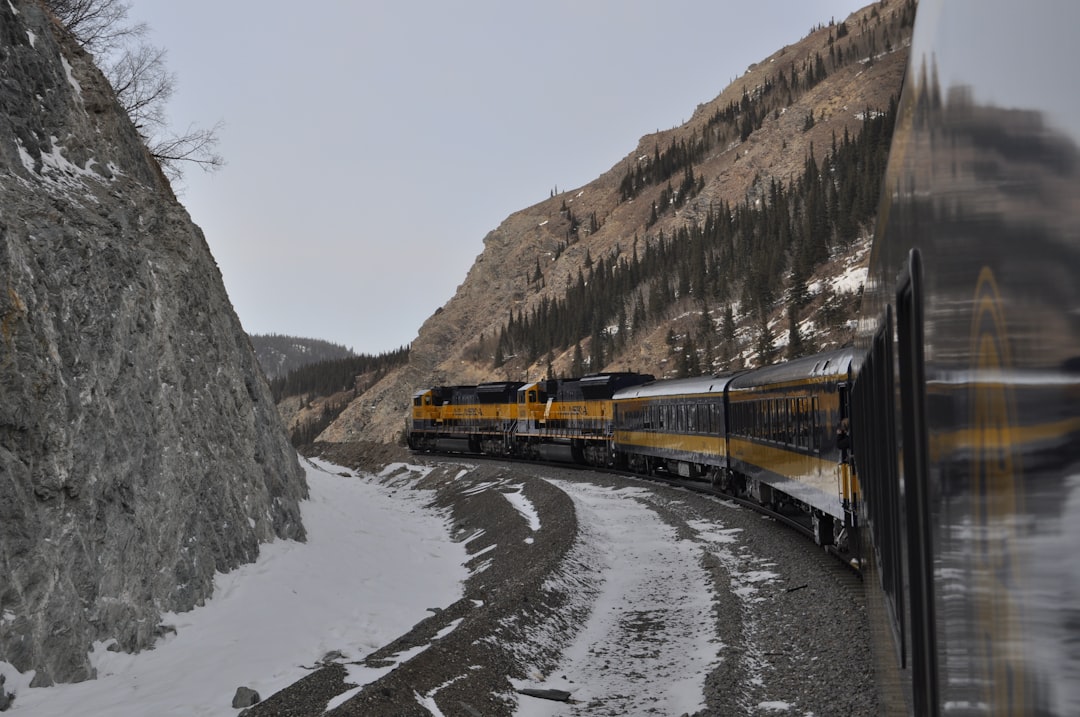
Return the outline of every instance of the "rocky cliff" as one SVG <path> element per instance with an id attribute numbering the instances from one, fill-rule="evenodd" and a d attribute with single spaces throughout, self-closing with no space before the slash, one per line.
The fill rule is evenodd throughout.
<path id="1" fill-rule="evenodd" d="M 190 610 L 212 594 L 214 574 L 256 559 L 260 543 L 280 538 L 304 539 L 298 503 L 307 493 L 303 475 L 201 231 L 191 221 L 92 61 L 36 0 L 0 2 L 0 664 L 36 673 L 34 685 L 93 677 L 88 653 L 96 646 L 131 651 L 148 648 L 162 631 L 161 612 Z"/>

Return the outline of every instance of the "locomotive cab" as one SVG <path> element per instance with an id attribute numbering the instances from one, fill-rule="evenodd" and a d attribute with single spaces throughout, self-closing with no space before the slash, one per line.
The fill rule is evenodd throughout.
<path id="1" fill-rule="evenodd" d="M 523 384 L 517 391 L 518 409 L 518 423 L 517 430 L 518 434 L 528 434 L 538 432 L 544 424 L 545 412 L 548 401 L 547 381 L 540 381 Z"/>
<path id="2" fill-rule="evenodd" d="M 434 448 L 436 439 L 443 425 L 442 406 L 450 401 L 450 390 L 444 386 L 420 390 L 414 394 L 407 427 L 407 435 L 408 445 L 414 450 L 430 450 Z"/>
<path id="3" fill-rule="evenodd" d="M 412 419 L 412 429 L 418 429 L 433 428 L 439 416 L 439 411 L 438 404 L 435 402 L 433 389 L 426 389 L 418 392 L 413 396 L 411 419 Z"/>

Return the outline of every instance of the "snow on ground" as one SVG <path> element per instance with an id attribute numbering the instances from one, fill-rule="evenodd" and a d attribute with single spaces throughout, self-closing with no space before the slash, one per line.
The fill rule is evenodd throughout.
<path id="1" fill-rule="evenodd" d="M 417 491 L 389 491 L 370 476 L 356 476 L 337 466 L 317 462 L 306 466 L 311 498 L 301 504 L 308 542 L 277 541 L 262 546 L 259 559 L 230 573 L 216 575 L 213 599 L 188 613 L 163 615 L 162 623 L 177 630 L 150 650 L 134 655 L 107 651 L 108 644 L 98 644 L 91 655 L 100 678 L 75 684 L 29 689 L 33 673 L 20 674 L 8 663 L 0 662 L 0 672 L 7 676 L 5 690 L 17 692 L 9 714 L 47 717 L 77 714 L 140 717 L 148 715 L 236 715 L 230 703 L 237 687 L 245 684 L 265 698 L 309 673 L 305 670 L 334 650 L 353 661 L 398 637 L 430 614 L 428 608 L 446 607 L 461 597 L 467 557 L 464 544 L 448 541 L 447 516 L 423 507 L 430 495 Z M 388 468 L 384 475 L 417 477 L 427 470 L 400 464 Z"/>
<path id="2" fill-rule="evenodd" d="M 312 497 L 301 504 L 309 542 L 278 541 L 263 546 L 258 561 L 215 579 L 215 595 L 205 606 L 161 619 L 177 631 L 138 656 L 111 652 L 100 643 L 91 654 L 101 677 L 78 684 L 29 689 L 32 673 L 22 674 L 0 661 L 6 689 L 18 693 L 10 713 L 48 717 L 77 714 L 116 716 L 179 715 L 235 717 L 231 701 L 237 686 L 249 686 L 265 698 L 309 673 L 308 668 L 336 650 L 340 661 L 356 661 L 408 631 L 434 608 L 446 607 L 461 596 L 465 570 L 467 541 L 450 542 L 446 515 L 425 507 L 430 494 L 387 487 L 411 483 L 429 469 L 404 464 L 389 465 L 379 476 L 359 475 L 322 462 L 306 467 Z M 591 608 L 584 628 L 569 644 L 558 667 L 547 676 L 534 672 L 534 681 L 515 681 L 515 688 L 561 689 L 573 693 L 574 705 L 517 695 L 519 717 L 563 715 L 684 714 L 704 709 L 704 680 L 720 659 L 738 659 L 750 684 L 761 683 L 764 661 L 752 638 L 745 654 L 727 655 L 715 632 L 712 585 L 702 563 L 703 553 L 712 553 L 729 572 L 734 593 L 749 608 L 761 598 L 759 591 L 777 578 L 768 559 L 755 558 L 736 530 L 714 522 L 690 520 L 693 539 L 681 539 L 648 503 L 646 488 L 614 489 L 586 482 L 550 481 L 573 499 L 581 533 L 570 560 L 582 569 L 560 578 L 572 599 Z M 513 481 L 483 481 L 470 490 L 498 490 L 525 518 L 534 532 L 541 528 L 537 509 Z M 422 645 L 405 651 L 381 668 L 347 664 L 349 682 L 369 684 L 427 647 Z M 787 703 L 761 701 L 757 710 L 785 712 Z M 416 696 L 435 716 L 440 714 L 431 694 Z M 354 696 L 358 687 L 330 700 L 328 710 Z M 751 635 L 766 627 L 751 622 L 744 629 Z"/>
<path id="3" fill-rule="evenodd" d="M 519 487 L 518 491 L 510 492 L 504 491 L 502 494 L 520 514 L 524 517 L 533 533 L 539 532 L 541 525 L 539 515 L 532 503 L 524 494 L 523 490 Z M 535 540 L 531 537 L 527 537 L 524 541 L 531 544 Z"/>
<path id="4" fill-rule="evenodd" d="M 582 536 L 576 559 L 595 568 L 602 583 L 588 622 L 564 654 L 561 665 L 543 682 L 517 682 L 514 687 L 566 690 L 579 705 L 569 712 L 566 704 L 521 696 L 517 717 L 544 717 L 577 714 L 653 714 L 678 715 L 703 709 L 704 682 L 722 648 L 714 636 L 712 590 L 701 562 L 703 546 L 696 541 L 678 540 L 672 527 L 662 521 L 654 510 L 637 498 L 649 493 L 640 487 L 616 490 L 586 483 L 551 481 L 573 499 Z M 603 704 L 603 712 L 594 712 L 593 700 Z"/>

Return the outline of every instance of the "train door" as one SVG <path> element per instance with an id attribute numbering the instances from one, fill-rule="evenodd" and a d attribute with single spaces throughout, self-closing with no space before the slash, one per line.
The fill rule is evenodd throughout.
<path id="1" fill-rule="evenodd" d="M 852 459 L 852 447 L 850 405 L 850 385 L 848 381 L 840 381 L 837 386 L 838 400 L 838 425 L 836 433 L 836 447 L 838 452 L 837 475 L 837 482 L 845 519 L 844 529 L 850 537 L 854 532 L 857 522 L 858 503 L 860 499 L 858 483 Z"/>

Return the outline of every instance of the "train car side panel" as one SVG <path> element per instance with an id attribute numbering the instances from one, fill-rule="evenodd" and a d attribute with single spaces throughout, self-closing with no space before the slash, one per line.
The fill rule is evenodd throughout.
<path id="1" fill-rule="evenodd" d="M 856 449 L 856 462 L 867 489 L 866 520 L 874 524 L 875 558 L 873 579 L 900 642 L 895 661 L 905 683 L 910 713 L 932 715 L 950 713 L 1080 715 L 1080 564 L 1075 555 L 1080 539 L 1080 404 L 1076 397 L 1080 351 L 1080 109 L 1073 35 L 1080 24 L 1080 5 L 1069 3 L 946 2 L 920 1 L 909 66 L 889 160 L 863 304 L 859 342 L 870 358 L 871 370 L 860 372 L 859 401 L 868 411 Z M 1013 52 L 1018 37 L 1038 38 Z"/>

